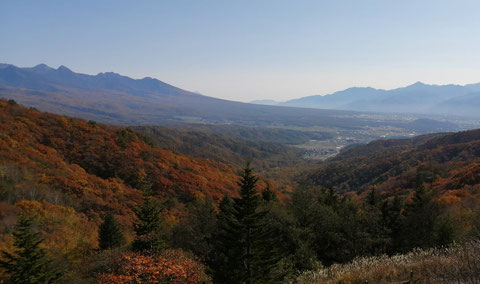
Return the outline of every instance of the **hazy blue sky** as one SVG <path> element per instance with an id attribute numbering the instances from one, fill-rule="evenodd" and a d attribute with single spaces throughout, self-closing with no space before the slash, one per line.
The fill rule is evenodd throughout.
<path id="1" fill-rule="evenodd" d="M 216 97 L 242 101 L 265 98 L 280 100 L 316 94 L 322 94 L 354 86 L 370 86 L 390 89 L 419 81 L 438 84 L 480 82 L 480 1 L 419 1 L 360 0 L 302 1 L 298 0 L 278 1 L 175 0 L 167 1 L 38 1 L 0 0 L 0 61 L 21 66 L 32 66 L 42 62 L 54 67 L 65 65 L 77 72 L 92 74 L 105 71 L 112 71 L 137 78 L 150 76 L 185 89 Z"/>

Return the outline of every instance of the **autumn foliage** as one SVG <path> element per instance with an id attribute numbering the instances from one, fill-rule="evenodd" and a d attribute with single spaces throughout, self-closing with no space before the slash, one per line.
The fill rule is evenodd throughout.
<path id="1" fill-rule="evenodd" d="M 207 197 L 218 200 L 225 194 L 231 193 L 235 187 L 236 177 L 235 169 L 228 165 L 176 154 L 168 150 L 152 147 L 145 138 L 125 128 L 99 125 L 93 122 L 44 113 L 0 100 L 0 177 L 5 184 L 1 194 L 12 202 L 25 199 L 50 202 L 56 204 L 67 205 L 99 221 L 98 212 L 109 210 L 116 212 L 124 224 L 131 224 L 133 213 L 132 208 L 142 200 L 142 192 L 148 190 L 160 198 L 175 198 L 183 202 L 199 198 Z M 7 188 L 14 183 L 14 188 Z"/>
<path id="2" fill-rule="evenodd" d="M 214 245 L 221 229 L 223 208 L 217 204 L 225 196 L 239 197 L 239 178 L 235 166 L 180 154 L 153 146 L 149 139 L 127 128 L 101 125 L 94 122 L 45 113 L 0 100 L 0 250 L 9 253 L 15 250 L 12 234 L 19 215 L 29 215 L 32 219 L 32 230 L 43 238 L 40 246 L 73 283 L 209 283 L 204 264 L 209 265 L 209 273 L 222 267 L 217 260 L 228 254 L 225 262 L 245 265 L 236 259 L 240 254 L 231 252 L 233 241 Z M 262 216 L 262 221 L 254 224 L 255 231 L 265 237 L 257 242 L 272 248 L 267 260 L 272 262 L 270 270 L 276 279 L 294 279 L 298 272 L 336 263 L 344 263 L 361 256 L 402 253 L 418 247 L 426 248 L 445 245 L 480 235 L 480 130 L 460 133 L 435 135 L 407 140 L 379 141 L 349 150 L 331 161 L 320 164 L 311 173 L 303 175 L 305 184 L 292 192 L 277 196 L 274 182 L 271 191 L 263 191 L 266 183 L 258 182 L 258 212 L 252 212 L 244 219 L 251 223 L 254 217 Z M 99 246 L 99 228 L 106 215 L 115 221 L 115 226 L 106 226 L 105 235 L 116 231 L 123 241 L 113 246 Z M 135 249 L 135 243 L 151 236 L 153 231 L 161 245 Z M 143 230 L 142 222 L 157 225 L 154 230 Z M 236 228 L 242 223 L 232 220 L 227 228 Z M 237 205 L 226 217 L 236 216 Z M 227 235 L 235 240 L 241 233 Z M 0 282 L 10 277 L 1 273 Z"/>
<path id="3" fill-rule="evenodd" d="M 384 196 L 389 197 L 397 194 L 408 195 L 421 183 L 426 183 L 436 193 L 438 198 L 447 203 L 454 203 L 461 200 L 474 199 L 478 200 L 480 196 L 480 162 L 479 158 L 480 148 L 480 129 L 462 132 L 443 134 L 434 134 L 421 136 L 410 139 L 396 140 L 385 140 L 375 141 L 363 146 L 357 147 L 347 151 L 334 158 L 331 162 L 321 165 L 306 176 L 307 180 L 316 184 L 327 187 L 335 187 L 341 192 L 355 192 L 366 193 L 374 185 Z"/>
<path id="4" fill-rule="evenodd" d="M 12 251 L 13 242 L 10 234 L 19 215 L 25 213 L 34 217 L 36 228 L 45 239 L 43 244 L 51 254 L 67 260 L 65 264 L 72 265 L 84 261 L 98 248 L 98 228 L 105 213 L 112 213 L 124 231 L 127 242 L 131 242 L 134 237 L 133 225 L 136 221 L 135 209 L 142 204 L 145 193 L 162 202 L 171 201 L 161 212 L 169 225 L 176 224 L 183 214 L 183 204 L 199 199 L 219 200 L 226 194 L 235 194 L 237 177 L 235 168 L 229 165 L 173 153 L 169 150 L 153 147 L 146 138 L 126 128 L 102 125 L 89 121 L 41 112 L 12 103 L 0 99 L 0 248 Z"/>
<path id="5" fill-rule="evenodd" d="M 158 255 L 145 255 L 131 252 L 123 254 L 117 261 L 114 268 L 110 272 L 99 275 L 97 284 L 123 284 L 146 283 L 170 283 L 183 284 L 204 283 L 209 280 L 205 273 L 205 269 L 202 264 L 188 256 L 184 252 L 177 250 L 167 250 Z"/>

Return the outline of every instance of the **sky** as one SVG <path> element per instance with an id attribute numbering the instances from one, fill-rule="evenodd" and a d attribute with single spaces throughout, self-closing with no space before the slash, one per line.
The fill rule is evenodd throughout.
<path id="1" fill-rule="evenodd" d="M 56 68 L 62 64 L 77 72 L 91 74 L 111 71 L 135 78 L 152 77 L 184 89 L 219 98 L 246 102 L 258 99 L 285 100 L 317 94 L 325 94 L 355 86 L 366 86 L 389 89 L 405 86 L 418 81 L 431 84 L 463 84 L 480 82 L 480 1 L 408 0 L 397 1 L 389 0 L 328 0 L 307 1 L 301 0 L 229 0 L 111 1 L 107 0 L 57 1 L 0 0 L 0 62 L 28 67 L 43 63 Z"/>

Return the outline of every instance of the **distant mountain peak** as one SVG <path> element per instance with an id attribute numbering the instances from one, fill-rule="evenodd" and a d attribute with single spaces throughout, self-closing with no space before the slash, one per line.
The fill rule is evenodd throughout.
<path id="1" fill-rule="evenodd" d="M 53 91 L 57 90 L 59 86 L 72 90 L 86 90 L 90 91 L 101 90 L 105 90 L 118 91 L 141 97 L 154 94 L 160 96 L 168 94 L 170 96 L 174 95 L 183 96 L 187 94 L 190 96 L 194 94 L 163 82 L 154 78 L 147 77 L 142 79 L 136 79 L 113 72 L 104 72 L 93 75 L 77 73 L 67 67 L 62 65 L 55 69 L 50 67 L 45 64 L 40 64 L 33 67 L 19 67 L 9 64 L 2 64 L 0 67 L 0 84 L 37 90 L 49 91 Z"/>
<path id="2" fill-rule="evenodd" d="M 344 90 L 342 91 L 355 90 L 376 90 L 372 87 L 363 87 L 353 86 L 355 87 L 351 87 Z"/>
<path id="3" fill-rule="evenodd" d="M 420 87 L 427 86 L 427 84 L 425 84 L 419 81 L 418 81 L 413 84 L 407 87 Z"/>
<path id="4" fill-rule="evenodd" d="M 43 71 L 54 70 L 54 69 L 45 64 L 41 63 L 43 64 L 39 64 L 33 67 L 32 70 L 41 71 Z"/>
<path id="5" fill-rule="evenodd" d="M 58 71 L 67 72 L 73 72 L 72 70 L 67 67 L 63 65 L 59 66 L 57 69 Z"/>
<path id="6" fill-rule="evenodd" d="M 99 73 L 95 76 L 102 77 L 120 77 L 121 75 L 117 73 L 113 72 L 103 72 Z"/>

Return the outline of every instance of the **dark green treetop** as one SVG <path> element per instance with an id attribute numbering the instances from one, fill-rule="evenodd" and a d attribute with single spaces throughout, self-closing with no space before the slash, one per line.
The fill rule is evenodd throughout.
<path id="1" fill-rule="evenodd" d="M 99 248 L 103 250 L 118 247 L 120 247 L 125 244 L 125 239 L 119 224 L 111 213 L 107 213 L 104 218 L 103 222 L 100 227 L 99 232 Z"/>
<path id="2" fill-rule="evenodd" d="M 13 254 L 6 251 L 2 251 L 2 255 L 4 260 L 0 261 L 0 267 L 4 268 L 9 276 L 7 283 L 24 284 L 51 283 L 58 283 L 63 273 L 59 270 L 52 267 L 52 261 L 47 257 L 44 249 L 39 246 L 43 240 L 40 235 L 32 230 L 33 222 L 31 218 L 25 216 L 21 216 L 16 226 L 16 230 L 13 232 L 15 251 Z"/>

